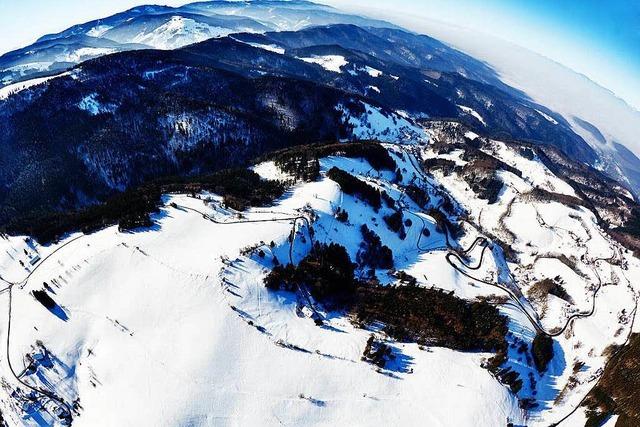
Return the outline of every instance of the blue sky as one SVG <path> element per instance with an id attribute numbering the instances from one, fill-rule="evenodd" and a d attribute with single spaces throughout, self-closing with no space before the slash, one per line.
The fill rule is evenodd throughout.
<path id="1" fill-rule="evenodd" d="M 319 0 L 338 7 L 343 6 L 364 11 L 368 9 L 387 10 L 390 18 L 404 14 L 418 15 L 488 33 L 502 38 L 546 56 L 583 74 L 614 92 L 640 110 L 640 0 L 393 0 Z M 61 30 L 73 24 L 108 15 L 138 4 L 155 3 L 174 5 L 185 4 L 186 0 L 0 0 L 0 52 L 23 46 L 45 33 Z"/>

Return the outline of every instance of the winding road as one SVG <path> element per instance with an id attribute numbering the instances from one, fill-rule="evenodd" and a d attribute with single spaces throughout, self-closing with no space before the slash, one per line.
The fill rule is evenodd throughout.
<path id="1" fill-rule="evenodd" d="M 506 293 L 511 301 L 499 303 L 512 306 L 522 312 L 537 332 L 550 337 L 556 337 L 562 335 L 570 326 L 574 320 L 591 317 L 595 312 L 597 295 L 604 285 L 595 264 L 606 259 L 595 259 L 591 261 L 591 267 L 598 280 L 598 284 L 593 293 L 591 309 L 585 312 L 575 313 L 569 316 L 561 328 L 551 331 L 547 331 L 540 322 L 536 312 L 534 316 L 527 307 L 513 290 L 499 283 L 474 277 L 470 272 L 480 270 L 483 266 L 486 251 L 491 248 L 491 243 L 487 238 L 480 236 L 475 238 L 469 247 L 465 249 L 454 249 L 450 243 L 448 230 L 445 225 L 444 233 L 446 240 L 446 246 L 427 248 L 421 247 L 421 240 L 427 225 L 425 218 L 409 209 L 398 200 L 404 211 L 418 218 L 422 223 L 422 229 L 416 241 L 416 246 L 419 252 L 428 252 L 438 250 L 449 250 L 445 257 L 448 264 L 458 272 L 469 279 L 483 284 L 497 288 Z M 19 282 L 12 282 L 0 277 L 0 282 L 5 283 L 6 287 L 0 290 L 0 294 L 8 293 L 8 320 L 6 346 L 6 355 L 9 368 L 15 380 L 25 387 L 63 406 L 69 414 L 73 413 L 72 406 L 63 399 L 50 391 L 37 388 L 23 381 L 15 371 L 10 358 L 13 290 L 25 288 L 33 274 L 49 259 L 63 249 L 85 236 L 81 235 L 66 242 L 42 259 L 26 277 Z M 261 219 L 243 219 L 220 221 L 213 216 L 192 207 L 171 203 L 171 207 L 200 214 L 204 219 L 220 225 L 230 225 L 258 223 L 292 222 L 292 236 L 289 247 L 289 262 L 294 263 L 293 255 L 296 231 L 299 223 L 305 224 L 312 248 L 315 244 L 310 220 L 306 216 L 276 212 L 254 212 L 259 214 L 290 215 Z M 420 167 L 415 164 L 416 158 L 406 147 L 404 153 L 409 157 L 409 162 L 423 182 L 430 187 L 438 195 L 442 196 L 443 190 L 432 184 Z M 482 247 L 479 259 L 475 265 L 468 264 L 464 257 L 480 246 Z M 572 415 L 581 405 L 577 407 L 554 425 L 558 425 Z M 635 321 L 637 310 L 637 298 L 633 312 L 632 326 Z M 311 307 L 315 312 L 312 302 L 308 300 Z"/>
<path id="2" fill-rule="evenodd" d="M 498 288 L 507 293 L 512 301 L 518 306 L 520 311 L 525 315 L 537 332 L 550 337 L 556 337 L 564 333 L 573 321 L 580 318 L 586 318 L 592 316 L 596 307 L 596 298 L 599 291 L 602 287 L 602 280 L 594 267 L 593 270 L 598 279 L 598 284 L 593 294 L 592 301 L 592 307 L 588 312 L 576 313 L 568 317 L 566 322 L 562 328 L 552 332 L 545 330 L 538 318 L 530 314 L 526 307 L 511 289 L 496 283 L 477 278 L 469 274 L 452 261 L 452 258 L 469 270 L 478 270 L 482 265 L 486 249 L 489 248 L 488 243 L 483 237 L 478 237 L 468 249 L 463 252 L 468 253 L 479 243 L 485 242 L 481 254 L 478 265 L 469 267 L 457 252 L 450 252 L 446 255 L 446 259 L 449 264 L 461 274 L 470 279 L 484 284 Z"/>
<path id="3" fill-rule="evenodd" d="M 511 301 L 500 303 L 504 305 L 510 305 L 522 312 L 537 332 L 550 337 L 556 337 L 563 334 L 575 320 L 590 317 L 595 313 L 597 296 L 604 285 L 595 265 L 599 261 L 610 261 L 603 258 L 591 260 L 591 267 L 598 280 L 598 284 L 593 293 L 590 309 L 585 312 L 575 313 L 569 316 L 561 328 L 551 331 L 545 329 L 536 315 L 532 315 L 518 296 L 511 289 L 498 283 L 485 280 L 474 277 L 469 271 L 477 271 L 482 267 L 486 251 L 490 246 L 490 242 L 484 237 L 480 236 L 475 238 L 471 245 L 466 249 L 455 250 L 450 243 L 448 233 L 445 226 L 446 246 L 431 248 L 421 248 L 421 241 L 424 230 L 427 226 L 423 217 L 403 206 L 405 211 L 418 218 L 422 224 L 422 229 L 415 244 L 419 252 L 425 252 L 439 250 L 450 250 L 444 257 L 449 265 L 461 274 L 474 281 L 498 288 L 507 294 Z M 227 222 L 221 222 L 197 210 L 186 207 L 181 207 L 197 212 L 207 219 L 220 224 L 255 222 L 268 222 L 302 220 L 310 228 L 309 220 L 305 217 L 276 218 L 261 220 L 251 220 Z M 414 155 L 407 150 L 405 154 L 409 156 L 409 162 L 425 183 L 430 186 L 435 193 L 440 195 L 442 190 L 431 184 L 420 168 L 415 165 Z M 483 247 L 477 265 L 471 265 L 466 262 L 461 255 L 466 255 L 480 245 Z M 557 426 L 571 416 L 581 405 L 586 397 L 586 395 L 573 410 L 552 426 Z M 635 321 L 637 310 L 637 298 L 632 318 L 632 326 Z M 293 241 L 290 248 L 290 261 L 293 262 L 291 254 L 293 246 Z M 293 227 L 295 231 L 295 221 Z"/>
<path id="4" fill-rule="evenodd" d="M 517 295 L 510 289 L 496 282 L 492 282 L 474 277 L 465 270 L 469 270 L 476 271 L 480 269 L 483 263 L 485 253 L 489 245 L 489 241 L 484 237 L 480 236 L 475 239 L 469 248 L 458 251 L 452 249 L 448 237 L 447 229 L 445 233 L 449 250 L 445 257 L 450 266 L 466 277 L 474 281 L 495 287 L 505 292 L 519 309 L 527 318 L 536 331 L 550 337 L 556 337 L 564 333 L 574 320 L 592 316 L 595 311 L 596 305 L 596 297 L 603 284 L 600 276 L 595 267 L 595 262 L 606 259 L 599 259 L 593 260 L 592 270 L 598 279 L 598 284 L 593 294 L 592 301 L 592 306 L 588 312 L 576 313 L 568 317 L 566 322 L 562 328 L 554 331 L 548 331 L 543 327 L 538 318 L 530 313 Z M 410 150 L 405 148 L 404 153 L 408 156 L 409 162 L 417 175 L 435 191 L 439 194 L 442 191 L 429 182 L 428 178 L 416 163 L 416 154 Z M 482 251 L 477 265 L 473 266 L 467 264 L 460 254 L 468 254 L 479 244 L 483 245 Z M 410 211 L 408 211 L 418 217 L 420 216 Z M 420 248 L 418 239 L 417 247 Z"/>

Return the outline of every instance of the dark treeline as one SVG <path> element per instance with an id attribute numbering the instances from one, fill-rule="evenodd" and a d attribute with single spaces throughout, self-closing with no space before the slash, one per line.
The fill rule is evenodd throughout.
<path id="1" fill-rule="evenodd" d="M 355 265 L 351 263 L 348 254 L 342 246 L 333 243 L 329 245 L 317 244 L 308 257 L 297 266 L 290 265 L 276 267 L 265 279 L 265 284 L 269 289 L 293 291 L 306 286 L 315 299 L 332 308 L 348 311 L 363 326 L 381 323 L 385 325 L 385 331 L 393 338 L 404 341 L 416 341 L 424 344 L 437 345 L 464 351 L 496 351 L 501 358 L 495 362 L 501 364 L 507 347 L 505 337 L 508 330 L 506 320 L 495 307 L 485 302 L 468 302 L 444 291 L 414 286 L 382 286 L 374 282 L 362 282 L 354 277 Z"/>
<path id="2" fill-rule="evenodd" d="M 436 220 L 436 230 L 441 233 L 450 233 L 448 234 L 456 240 L 464 234 L 464 230 L 460 223 L 455 223 L 450 220 L 448 216 L 439 209 L 431 208 L 428 212 L 429 216 L 430 216 Z"/>
<path id="3" fill-rule="evenodd" d="M 403 341 L 415 341 L 426 344 L 437 345 L 464 351 L 497 351 L 506 348 L 505 336 L 507 332 L 506 320 L 495 307 L 483 302 L 468 302 L 444 291 L 413 286 L 363 286 L 358 289 L 357 302 L 353 308 L 358 320 L 366 324 L 381 322 L 385 325 L 385 330 L 390 336 Z"/>
<path id="4" fill-rule="evenodd" d="M 31 236 L 43 245 L 56 241 L 68 233 L 76 231 L 87 233 L 117 224 L 122 231 L 152 226 L 150 214 L 158 212 L 162 202 L 160 197 L 164 193 L 196 193 L 202 191 L 209 191 L 223 196 L 225 205 L 236 210 L 242 210 L 249 206 L 259 206 L 268 204 L 284 193 L 286 186 L 280 182 L 263 180 L 255 172 L 245 169 L 231 169 L 196 177 L 168 177 L 118 194 L 101 203 L 77 211 L 55 212 L 16 217 L 2 228 L 2 232 L 12 235 L 23 234 Z"/>
<path id="5" fill-rule="evenodd" d="M 45 290 L 33 290 L 32 293 L 35 299 L 48 309 L 51 310 L 57 307 L 57 305 L 55 302 L 48 294 Z"/>
<path id="6" fill-rule="evenodd" d="M 372 186 L 337 167 L 333 167 L 328 171 L 327 176 L 340 185 L 342 191 L 347 194 L 357 197 L 369 204 L 377 211 L 381 208 L 381 195 L 380 191 Z"/>
<path id="7" fill-rule="evenodd" d="M 491 204 L 497 202 L 499 194 L 504 185 L 498 174 L 498 170 L 504 170 L 515 174 L 520 177 L 523 174 L 518 170 L 496 158 L 476 149 L 469 149 L 463 153 L 462 158 L 469 162 L 464 166 L 456 168 L 464 179 L 479 198 L 487 200 Z"/>
<path id="8" fill-rule="evenodd" d="M 429 196 L 425 190 L 413 184 L 409 184 L 411 185 L 406 186 L 405 191 L 408 197 L 412 200 L 419 206 L 423 208 L 427 206 L 430 200 Z"/>
<path id="9" fill-rule="evenodd" d="M 361 225 L 361 231 L 363 238 L 359 251 L 357 254 L 357 262 L 362 267 L 367 267 L 375 269 L 392 269 L 394 264 L 392 250 L 387 246 L 382 244 L 380 237 L 365 224 Z"/>
<path id="10" fill-rule="evenodd" d="M 294 291 L 303 286 L 308 288 L 314 298 L 329 303 L 342 305 L 351 301 L 356 290 L 358 283 L 354 275 L 356 266 L 351 261 L 344 247 L 334 243 L 327 245 L 316 243 L 311 252 L 296 266 L 289 264 L 285 266 L 276 266 L 265 279 L 265 284 L 267 288 L 274 290 L 280 289 L 290 291 Z"/>
<path id="11" fill-rule="evenodd" d="M 278 151 L 267 155 L 263 159 L 273 161 L 284 171 L 299 179 L 306 181 L 313 181 L 318 179 L 320 172 L 319 159 L 332 155 L 353 158 L 362 158 L 368 161 L 372 167 L 378 170 L 395 170 L 396 163 L 385 148 L 377 142 L 371 141 L 363 142 L 316 144 L 298 146 Z"/>
<path id="12" fill-rule="evenodd" d="M 552 278 L 546 278 L 533 284 L 529 292 L 529 296 L 534 298 L 543 299 L 547 297 L 548 294 L 553 295 L 572 304 L 573 304 L 573 299 L 563 286 L 564 280 L 559 276 Z"/>
<path id="13" fill-rule="evenodd" d="M 627 233 L 636 238 L 640 238 L 640 207 L 635 207 L 632 211 L 632 213 L 629 219 L 625 225 L 614 230 L 617 231 Z"/>
<path id="14" fill-rule="evenodd" d="M 373 333 L 368 340 L 364 351 L 362 356 L 362 360 L 366 361 L 379 367 L 384 368 L 389 360 L 393 359 L 394 357 L 391 347 L 386 344 L 385 343 L 375 339 Z"/>
<path id="15" fill-rule="evenodd" d="M 385 215 L 383 218 L 389 229 L 397 233 L 399 237 L 403 240 L 406 238 L 406 233 L 403 220 L 404 220 L 403 214 L 399 209 L 393 213 L 389 215 Z"/>
<path id="16" fill-rule="evenodd" d="M 310 81 L 274 76 L 251 78 L 229 71 L 203 66 L 199 57 L 173 51 L 140 51 L 102 57 L 84 64 L 78 71 L 83 79 L 61 77 L 41 86 L 22 91 L 1 103 L 0 120 L 0 226 L 8 223 L 17 215 L 40 215 L 44 212 L 75 210 L 107 199 L 120 191 L 136 187 L 165 176 L 195 176 L 229 168 L 246 166 L 251 159 L 269 152 L 309 141 L 344 139 L 351 136 L 340 111 L 326 106 L 344 105 L 347 109 L 360 104 L 353 95 Z M 103 107 L 97 115 L 77 107 L 87 97 L 92 97 Z M 291 60 L 307 69 L 313 68 L 296 59 Z M 262 56 L 264 51 L 248 47 L 253 53 Z M 166 72 L 147 75 L 160 67 Z"/>
<path id="17" fill-rule="evenodd" d="M 553 339 L 547 335 L 542 334 L 538 333 L 534 339 L 532 345 L 532 354 L 534 363 L 536 367 L 539 372 L 545 372 L 549 363 L 553 357 Z"/>
<path id="18" fill-rule="evenodd" d="M 603 425 L 613 414 L 620 415 L 615 425 L 621 427 L 630 427 L 640 425 L 640 377 L 637 372 L 640 364 L 640 334 L 632 334 L 624 346 L 612 348 L 609 353 L 610 358 L 598 383 L 588 394 L 583 404 L 587 409 L 586 413 L 587 417 L 586 427 L 595 427 Z"/>

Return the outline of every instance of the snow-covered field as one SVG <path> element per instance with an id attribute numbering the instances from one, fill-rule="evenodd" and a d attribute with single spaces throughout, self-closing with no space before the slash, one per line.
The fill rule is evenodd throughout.
<path id="1" fill-rule="evenodd" d="M 311 57 L 299 58 L 303 61 L 309 63 L 317 64 L 329 71 L 337 73 L 341 73 L 342 72 L 341 68 L 348 64 L 348 62 L 343 56 L 337 55 L 320 55 Z"/>
<path id="2" fill-rule="evenodd" d="M 174 16 L 165 23 L 150 31 L 145 31 L 141 32 L 132 38 L 132 42 L 143 44 L 159 49 L 175 49 L 190 44 L 199 42 L 214 37 L 223 37 L 235 32 L 228 28 L 213 26 L 181 16 Z"/>
<path id="3" fill-rule="evenodd" d="M 575 197 L 573 189 L 550 172 L 537 158 L 526 159 L 506 143 L 493 142 L 489 153 L 521 171 L 522 177 L 502 170 L 498 173 L 505 185 L 494 205 L 478 198 L 462 179 L 436 171 L 425 176 L 416 165 L 425 158 L 444 157 L 464 166 L 460 151 L 437 155 L 427 142 L 435 136 L 400 116 L 386 117 L 372 106 L 364 106 L 370 116 L 352 124 L 362 131 L 411 128 L 404 143 L 385 145 L 398 165 L 401 177 L 390 171 L 376 171 L 364 160 L 332 156 L 321 160 L 321 179 L 296 185 L 271 207 L 252 209 L 242 214 L 224 209 L 217 195 L 168 195 L 153 228 L 122 234 L 114 226 L 87 236 L 75 235 L 47 248 L 21 236 L 0 240 L 0 271 L 3 280 L 17 284 L 0 289 L 0 304 L 11 309 L 10 337 L 7 310 L 0 320 L 0 341 L 10 357 L 0 359 L 3 390 L 0 405 L 3 416 L 12 424 L 49 425 L 59 404 L 35 391 L 31 400 L 9 368 L 23 381 L 76 404 L 74 425 L 415 425 L 498 426 L 507 423 L 545 426 L 567 415 L 595 383 L 605 361 L 605 347 L 624 342 L 632 325 L 640 263 L 610 240 L 588 210 L 528 197 L 534 187 Z M 520 374 L 524 384 L 516 397 L 481 365 L 491 354 L 466 353 L 387 340 L 381 332 L 357 328 L 346 316 L 321 310 L 302 295 L 267 290 L 262 281 L 276 258 L 284 263 L 290 256 L 289 234 L 295 230 L 291 258 L 297 263 L 310 249 L 309 231 L 301 216 L 313 223 L 315 241 L 341 243 L 354 261 L 361 241 L 360 226 L 366 223 L 393 251 L 395 268 L 416 276 L 419 286 L 442 288 L 466 299 L 516 296 L 500 309 L 509 319 L 509 367 Z M 476 271 L 448 263 L 447 238 L 437 230 L 435 219 L 403 194 L 405 185 L 416 184 L 429 193 L 431 207 L 439 207 L 448 193 L 469 214 L 464 237 L 452 245 L 468 249 L 468 265 L 479 265 Z M 407 235 L 403 240 L 388 228 L 381 217 L 393 211 L 385 206 L 378 212 L 360 200 L 345 194 L 325 174 L 334 165 L 387 192 L 404 211 Z M 554 334 L 554 357 L 546 373 L 539 375 L 526 354 L 517 351 L 516 342 L 530 343 L 539 328 Z M 382 370 L 360 359 L 371 333 L 388 342 L 397 358 Z M 549 295 L 545 302 L 528 298 L 532 283 L 559 275 L 571 301 Z M 265 179 L 292 179 L 271 161 L 252 168 Z M 509 261 L 491 236 L 507 240 L 520 254 L 518 264 Z M 50 312 L 30 294 L 44 287 L 59 306 Z M 377 270 L 376 274 L 384 285 L 398 282 L 387 270 Z M 520 409 L 518 399 L 534 398 L 539 406 L 527 411 Z M 347 223 L 334 219 L 337 207 L 350 213 Z M 312 312 L 319 309 L 325 320 L 323 327 L 313 323 Z M 489 243 L 472 245 L 482 235 Z M 580 409 L 569 422 L 585 416 Z"/>
<path id="4" fill-rule="evenodd" d="M 478 198 L 464 181 L 454 174 L 447 176 L 438 171 L 433 173 L 450 193 L 469 212 L 479 230 L 491 233 L 505 240 L 519 253 L 518 262 L 495 261 L 509 277 L 500 280 L 506 285 L 516 284 L 521 301 L 543 329 L 555 335 L 554 351 L 555 355 L 550 369 L 544 376 L 536 376 L 537 387 L 532 389 L 527 380 L 518 396 L 536 398 L 541 406 L 530 413 L 529 423 L 542 425 L 561 418 L 571 408 L 575 407 L 595 383 L 606 361 L 605 351 L 610 344 L 623 344 L 631 330 L 637 298 L 636 278 L 640 272 L 640 262 L 604 233 L 592 212 L 583 207 L 573 207 L 556 202 L 535 199 L 530 194 L 535 187 L 551 192 L 575 196 L 573 189 L 556 177 L 537 159 L 527 160 L 503 143 L 494 142 L 488 153 L 523 172 L 522 177 L 506 171 L 498 172 L 505 185 L 496 203 L 492 204 Z M 534 284 L 544 279 L 553 279 L 557 277 L 569 296 L 570 301 L 551 295 L 543 301 L 532 299 L 529 292 Z M 519 321 L 516 316 L 512 321 L 512 333 L 528 341 L 535 335 L 536 331 L 528 320 Z M 522 355 L 512 350 L 509 364 L 525 378 L 534 370 Z M 423 153 L 427 157 L 448 157 L 439 155 L 428 149 Z M 483 274 L 474 272 L 474 276 L 482 279 Z"/>
<path id="5" fill-rule="evenodd" d="M 38 353 L 37 340 L 41 340 L 54 367 L 40 366 L 36 373 L 22 378 L 44 387 L 49 384 L 68 402 L 78 398 L 82 409 L 74 425 L 304 425 L 333 424 L 374 425 L 383 421 L 405 425 L 428 419 L 432 425 L 480 423 L 489 426 L 519 413 L 515 399 L 479 364 L 484 355 L 459 353 L 445 349 L 420 350 L 416 344 L 398 345 L 411 372 L 379 373 L 360 359 L 369 333 L 354 328 L 345 319 L 334 319 L 327 330 L 316 327 L 310 318 L 299 318 L 287 297 L 268 293 L 261 284 L 264 267 L 249 259 L 237 259 L 240 248 L 261 241 L 285 242 L 291 227 L 289 223 L 218 225 L 193 212 L 167 207 L 157 219 L 157 229 L 122 235 L 113 227 L 75 241 L 44 262 L 24 288 L 14 287 L 10 354 L 15 370 L 23 371 L 23 354 Z M 272 210 L 293 214 L 310 199 L 327 208 L 341 199 L 335 184 L 327 180 L 303 186 Z M 67 320 L 58 319 L 30 296 L 29 291 L 40 288 L 45 281 L 50 284 Z M 213 213 L 202 201 L 175 195 L 166 201 Z M 2 244 L 15 258 L 22 256 L 23 239 L 14 238 Z M 17 281 L 27 272 L 14 270 L 3 277 Z M 20 411 L 9 409 L 13 402 L 5 397 L 2 402 L 5 415 Z M 33 413 L 22 421 L 36 425 L 43 413 Z M 307 352 L 276 345 L 277 340 L 306 348 Z M 6 362 L 2 360 L 2 374 L 13 387 Z M 246 215 L 248 219 L 270 217 L 257 212 Z M 460 401 L 467 402 L 465 411 L 456 411 Z M 477 396 L 491 396 L 491 407 Z M 2 342 L 6 340 L 6 319 L 3 319 Z M 3 304 L 8 304 L 8 292 L 2 293 Z M 253 327 L 247 323 L 247 315 L 256 320 Z M 263 324 L 271 336 L 257 330 Z M 230 216 L 217 212 L 221 221 Z M 16 264 L 8 257 L 3 264 Z M 43 255 L 52 248 L 41 248 Z M 232 260 L 224 264 L 221 257 Z"/>
<path id="6" fill-rule="evenodd" d="M 69 72 L 65 72 L 57 75 L 32 79 L 16 83 L 10 84 L 4 87 L 0 88 L 0 100 L 3 100 L 7 98 L 11 95 L 21 91 L 30 87 L 36 86 L 44 83 L 52 79 L 70 74 Z"/>

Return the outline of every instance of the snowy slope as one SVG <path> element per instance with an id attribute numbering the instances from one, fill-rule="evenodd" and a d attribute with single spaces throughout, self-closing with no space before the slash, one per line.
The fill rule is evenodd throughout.
<path id="1" fill-rule="evenodd" d="M 489 426 L 519 413 L 515 399 L 480 366 L 481 354 L 461 354 L 444 349 L 421 350 L 415 345 L 401 345 L 401 351 L 410 362 L 412 372 L 385 375 L 358 361 L 369 335 L 338 319 L 334 324 L 343 332 L 319 330 L 310 319 L 298 318 L 284 299 L 266 293 L 259 280 L 265 269 L 245 258 L 224 265 L 220 257 L 236 258 L 241 248 L 261 240 L 284 242 L 291 226 L 287 223 L 265 225 L 216 225 L 185 209 L 166 208 L 158 219 L 157 230 L 124 235 L 111 228 L 75 241 L 46 261 L 24 288 L 12 290 L 14 321 L 12 325 L 11 350 L 13 365 L 22 369 L 22 354 L 44 352 L 33 348 L 41 339 L 54 368 L 39 367 L 37 373 L 22 378 L 45 387 L 44 378 L 66 400 L 80 399 L 81 410 L 75 425 L 216 425 L 220 423 L 249 425 L 375 424 L 385 419 L 392 423 L 411 424 L 419 420 L 430 420 L 435 425 L 451 420 L 462 426 L 474 422 Z M 325 181 L 301 187 L 274 209 L 292 214 L 317 192 L 319 201 L 324 196 L 341 199 L 334 184 Z M 27 293 L 40 286 L 43 281 L 50 282 L 69 320 L 56 319 Z M 207 211 L 211 210 L 200 201 L 176 195 L 166 201 Z M 276 338 L 307 345 L 311 354 L 273 344 Z M 270 339 L 242 318 L 254 314 L 259 325 L 265 324 L 275 336 Z M 19 413 L 11 399 L 3 398 L 3 414 Z M 21 421 L 36 426 L 39 415 L 50 422 L 43 411 Z M 460 398 L 470 403 L 466 411 L 454 411 Z M 236 287 L 225 292 L 220 272 Z M 22 239 L 14 238 L 5 247 L 21 246 Z M 491 405 L 477 398 L 478 393 L 491 397 Z M 248 219 L 266 217 L 258 212 L 247 215 Z M 237 315 L 252 306 L 257 312 Z M 224 221 L 229 215 L 218 211 L 218 218 Z M 236 292 L 247 300 L 237 304 Z M 2 376 L 8 367 L 3 359 Z M 7 305 L 7 291 L 1 297 Z M 18 423 L 18 414 L 10 419 Z M 229 305 L 238 304 L 237 312 Z"/>
<path id="2" fill-rule="evenodd" d="M 553 60 L 489 34 L 433 20 L 426 16 L 392 15 L 373 10 L 366 10 L 371 17 L 380 16 L 400 24 L 411 30 L 421 33 L 425 32 L 491 65 L 498 73 L 504 83 L 521 90 L 537 102 L 560 114 L 571 125 L 572 129 L 596 150 L 601 158 L 601 168 L 617 179 L 623 181 L 627 180 L 632 187 L 637 188 L 640 165 L 640 147 L 637 136 L 640 132 L 640 112 L 610 91 L 581 74 Z M 605 139 L 601 142 L 589 128 L 594 127 Z M 351 7 L 349 11 L 354 12 L 359 8 Z M 584 127 L 584 122 L 591 126 Z"/>
<path id="3" fill-rule="evenodd" d="M 402 175 L 374 170 L 366 161 L 333 156 L 322 159 L 320 180 L 297 184 L 272 207 L 252 209 L 242 215 L 224 208 L 216 194 L 166 196 L 153 228 L 122 234 L 114 226 L 88 236 L 73 235 L 57 245 L 43 247 L 21 236 L 0 241 L 0 267 L 3 280 L 17 284 L 0 290 L 2 303 L 11 308 L 10 365 L 2 358 L 0 372 L 5 384 L 0 403 L 3 415 L 13 424 L 49 425 L 63 405 L 34 391 L 31 403 L 10 368 L 26 383 L 51 392 L 68 404 L 75 402 L 74 425 L 326 425 L 503 425 L 505 420 L 528 425 L 547 425 L 571 411 L 599 378 L 607 345 L 623 343 L 632 326 L 640 263 L 605 235 L 589 210 L 531 197 L 534 188 L 575 197 L 573 190 L 535 158 L 526 158 L 508 144 L 483 139 L 482 150 L 521 170 L 522 176 L 501 170 L 498 175 L 505 185 L 496 204 L 478 198 L 461 177 L 434 169 L 425 174 L 418 166 L 421 160 L 454 157 L 461 168 L 468 163 L 461 150 L 441 154 L 433 149 L 445 137 L 435 129 L 420 129 L 423 136 L 387 146 Z M 418 278 L 418 285 L 445 289 L 464 299 L 488 298 L 502 301 L 501 310 L 509 319 L 509 342 L 514 343 L 505 366 L 519 373 L 524 387 L 514 395 L 482 366 L 489 354 L 472 354 L 387 340 L 382 333 L 358 328 L 345 317 L 308 304 L 300 295 L 267 290 L 262 283 L 274 256 L 283 261 L 289 257 L 288 236 L 294 226 L 293 261 L 297 262 L 311 249 L 307 228 L 301 216 L 313 222 L 316 241 L 340 243 L 354 260 L 361 240 L 360 224 L 368 224 L 393 251 L 395 267 Z M 325 174 L 334 165 L 387 192 L 411 220 L 405 240 L 387 228 L 381 217 L 394 211 L 384 206 L 378 213 L 362 201 L 343 193 Z M 451 196 L 458 212 L 467 212 L 463 237 L 449 245 L 427 209 L 441 206 Z M 539 329 L 554 334 L 554 357 L 546 373 L 538 374 L 527 355 L 516 350 L 519 343 L 529 344 Z M 397 357 L 392 365 L 377 370 L 360 359 L 370 333 L 388 341 Z M 571 301 L 549 295 L 544 301 L 530 296 L 533 283 L 560 275 Z M 421 208 L 404 195 L 404 188 L 411 183 L 423 187 L 430 197 L 429 207 Z M 271 161 L 253 167 L 264 179 L 291 179 Z M 44 287 L 60 306 L 51 313 L 29 293 Z M 508 259 L 499 245 L 506 241 L 518 252 L 519 262 Z M 450 257 L 456 247 L 469 248 L 464 264 Z M 383 284 L 398 283 L 386 270 L 375 272 Z M 350 213 L 346 223 L 334 219 L 337 207 Z M 538 405 L 523 411 L 517 399 L 532 399 Z M 0 342 L 7 342 L 8 316 L 2 322 Z M 326 321 L 318 328 L 312 318 L 317 309 Z M 481 138 L 467 131 L 467 138 Z"/>
<path id="4" fill-rule="evenodd" d="M 177 7 L 146 5 L 138 6 L 114 15 L 72 26 L 61 32 L 43 36 L 33 44 L 0 56 L 0 87 L 22 80 L 66 70 L 76 64 L 93 58 L 117 52 L 148 48 L 173 49 L 215 37 L 223 37 L 230 34 L 247 32 L 252 33 L 274 30 L 298 30 L 312 26 L 345 23 L 365 26 L 395 27 L 389 23 L 346 14 L 329 7 L 305 1 L 270 1 L 240 2 L 214 1 L 197 2 Z"/>
<path id="5" fill-rule="evenodd" d="M 70 72 L 66 72 L 57 75 L 32 79 L 16 83 L 11 84 L 4 87 L 0 88 L 0 101 L 9 97 L 9 96 L 28 88 L 42 84 L 50 80 L 63 76 L 72 75 Z"/>
<path id="6" fill-rule="evenodd" d="M 549 192 L 574 195 L 573 190 L 556 177 L 535 159 L 529 160 L 520 157 L 515 150 L 500 142 L 490 142 L 488 153 L 494 155 L 523 172 L 522 177 L 500 170 L 499 175 L 504 184 L 497 202 L 492 204 L 475 196 L 474 192 L 457 173 L 446 176 L 437 170 L 434 175 L 470 215 L 473 222 L 485 235 L 492 235 L 508 244 L 519 254 L 517 260 L 495 259 L 500 268 L 492 273 L 503 285 L 512 289 L 542 329 L 555 336 L 555 356 L 550 370 L 542 376 L 536 376 L 537 390 L 526 383 L 518 396 L 538 399 L 539 406 L 530 413 L 530 425 L 544 425 L 561 417 L 575 407 L 594 384 L 606 360 L 605 351 L 610 344 L 622 344 L 630 333 L 635 315 L 637 289 L 635 278 L 639 272 L 639 262 L 600 228 L 593 213 L 586 209 L 535 197 L 532 189 L 541 188 Z M 535 283 L 558 277 L 570 297 L 562 299 L 552 295 L 542 299 L 535 298 L 531 291 Z M 526 340 L 537 333 L 530 320 L 514 318 L 514 335 Z M 515 350 L 511 355 L 512 368 L 526 377 L 532 369 Z M 424 157 L 442 157 L 433 151 L 425 150 Z M 482 274 L 469 271 L 474 277 L 483 278 Z M 500 255 L 501 251 L 494 249 L 493 256 Z"/>
<path id="7" fill-rule="evenodd" d="M 409 142 L 413 141 L 422 142 L 427 142 L 429 137 L 423 129 L 415 123 L 413 119 L 407 116 L 401 112 L 391 113 L 385 111 L 381 108 L 364 102 L 360 102 L 360 106 L 363 111 L 353 111 L 344 106 L 340 105 L 336 109 L 342 113 L 342 119 L 344 123 L 350 125 L 352 129 L 352 133 L 355 139 L 363 140 L 372 139 L 385 142 Z"/>
<path id="8" fill-rule="evenodd" d="M 325 69 L 337 73 L 342 73 L 341 68 L 349 63 L 347 62 L 343 56 L 335 55 L 325 55 L 323 56 L 318 56 L 303 58 L 299 58 L 305 62 L 317 64 L 321 66 Z"/>
<path id="9" fill-rule="evenodd" d="M 159 49 L 175 49 L 186 45 L 203 41 L 210 38 L 226 36 L 233 33 L 244 32 L 258 32 L 267 30 L 268 28 L 252 20 L 240 18 L 229 19 L 210 17 L 194 14 L 167 13 L 141 17 L 129 20 L 104 32 L 102 36 L 122 43 L 131 43 L 144 45 Z"/>
<path id="10" fill-rule="evenodd" d="M 185 18 L 178 16 L 173 16 L 169 21 L 150 32 L 146 32 L 140 33 L 134 37 L 133 42 L 145 44 L 156 48 L 165 49 L 174 49 L 189 44 L 205 40 L 214 37 L 220 37 L 228 35 L 231 31 L 228 29 L 220 27 L 213 27 L 206 24 L 196 22 L 192 19 Z"/>

